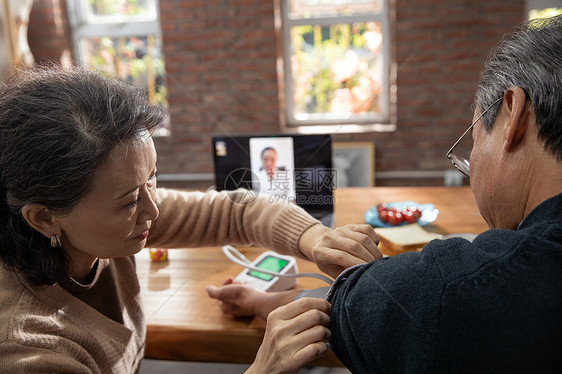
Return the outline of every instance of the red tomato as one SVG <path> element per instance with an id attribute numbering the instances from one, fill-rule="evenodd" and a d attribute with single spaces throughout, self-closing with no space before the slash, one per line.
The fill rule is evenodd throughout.
<path id="1" fill-rule="evenodd" d="M 381 210 L 379 213 L 379 217 L 380 221 L 384 223 L 388 222 L 388 211 L 386 210 Z"/>
<path id="2" fill-rule="evenodd" d="M 418 219 L 421 217 L 422 213 L 421 209 L 419 208 L 415 208 L 417 209 L 413 210 L 414 216 L 415 216 L 417 220 Z"/>
<path id="3" fill-rule="evenodd" d="M 409 223 L 413 223 L 417 222 L 417 219 L 414 213 L 414 212 L 408 210 L 403 214 L 404 218 L 405 221 Z"/>
<path id="4" fill-rule="evenodd" d="M 377 212 L 380 213 L 382 212 L 380 211 L 385 211 L 386 209 L 386 204 L 384 203 L 380 204 L 377 207 Z"/>
<path id="5" fill-rule="evenodd" d="M 392 216 L 389 211 L 388 218 L 388 222 L 393 225 L 397 225 L 403 222 L 403 214 L 400 212 L 393 213 Z"/>
<path id="6" fill-rule="evenodd" d="M 392 220 L 395 214 L 395 211 L 391 210 L 386 210 L 387 214 L 387 221 L 390 222 L 391 218 Z"/>

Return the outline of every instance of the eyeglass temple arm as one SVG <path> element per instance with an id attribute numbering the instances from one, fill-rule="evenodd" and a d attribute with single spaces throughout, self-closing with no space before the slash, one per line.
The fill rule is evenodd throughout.
<path id="1" fill-rule="evenodd" d="M 446 155 L 447 158 L 449 158 L 453 150 L 457 145 L 464 137 L 473 127 L 478 120 L 483 116 L 481 115 L 476 121 L 471 124 L 469 128 L 465 131 L 453 145 L 449 150 Z"/>
<path id="2" fill-rule="evenodd" d="M 453 150 L 457 145 L 464 137 L 474 126 L 487 112 L 492 106 L 496 104 L 501 100 L 503 99 L 503 95 L 495 101 L 487 108 L 481 114 L 458 139 L 449 150 L 446 155 L 448 159 Z"/>

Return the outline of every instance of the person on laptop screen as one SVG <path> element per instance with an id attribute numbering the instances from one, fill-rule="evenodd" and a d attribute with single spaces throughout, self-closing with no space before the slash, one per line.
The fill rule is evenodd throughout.
<path id="1" fill-rule="evenodd" d="M 270 196 L 269 200 L 273 202 L 294 202 L 296 197 L 294 185 L 294 175 L 293 144 L 291 136 L 273 139 L 265 138 L 250 138 L 250 152 L 252 168 L 253 172 L 252 189 L 257 192 L 264 193 Z"/>

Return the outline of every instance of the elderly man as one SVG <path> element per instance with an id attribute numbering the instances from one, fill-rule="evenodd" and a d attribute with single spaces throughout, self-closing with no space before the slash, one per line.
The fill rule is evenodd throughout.
<path id="1" fill-rule="evenodd" d="M 505 37 L 492 52 L 483 69 L 476 96 L 473 123 L 463 136 L 471 130 L 474 143 L 470 161 L 455 155 L 455 144 L 447 155 L 459 170 L 468 176 L 480 211 L 490 228 L 470 242 L 461 238 L 431 241 L 420 253 L 405 253 L 348 269 L 340 276 L 328 294 L 332 306 L 331 313 L 332 348 L 346 366 L 356 373 L 393 372 L 459 373 L 494 372 L 560 372 L 562 363 L 562 16 L 524 24 Z M 268 310 L 296 294 L 263 295 L 239 286 L 209 288 L 210 295 L 227 302 L 222 304 L 223 311 L 237 315 L 253 312 L 264 317 Z M 248 307 L 231 298 L 232 294 L 264 299 L 258 309 Z"/>

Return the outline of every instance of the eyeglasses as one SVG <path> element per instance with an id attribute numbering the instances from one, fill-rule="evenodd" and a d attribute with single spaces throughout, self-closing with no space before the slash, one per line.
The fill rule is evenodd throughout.
<path id="1" fill-rule="evenodd" d="M 473 127 L 487 112 L 492 107 L 503 99 L 503 95 L 495 101 L 483 111 L 479 117 L 475 120 L 453 145 L 447 153 L 446 156 L 461 173 L 470 178 L 470 164 L 468 160 L 462 157 L 458 156 L 453 153 L 453 150 L 464 137 Z"/>

